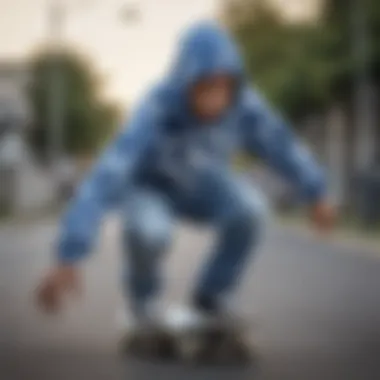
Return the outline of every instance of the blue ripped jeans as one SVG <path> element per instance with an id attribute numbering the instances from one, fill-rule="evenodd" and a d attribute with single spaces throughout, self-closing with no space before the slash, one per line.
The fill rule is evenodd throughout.
<path id="1" fill-rule="evenodd" d="M 190 195 L 170 197 L 155 187 L 138 187 L 128 200 L 126 212 L 127 217 L 123 237 L 126 261 L 125 274 L 125 289 L 134 306 L 155 297 L 161 289 L 163 280 L 162 267 L 162 259 L 170 244 L 173 230 L 177 222 L 183 219 L 205 222 L 217 230 L 217 238 L 207 263 L 201 272 L 195 287 L 195 294 L 213 298 L 221 296 L 230 291 L 237 285 L 249 257 L 254 251 L 262 235 L 266 217 L 266 208 L 265 203 L 259 193 L 246 182 L 231 174 L 218 174 L 205 176 L 197 185 Z"/>

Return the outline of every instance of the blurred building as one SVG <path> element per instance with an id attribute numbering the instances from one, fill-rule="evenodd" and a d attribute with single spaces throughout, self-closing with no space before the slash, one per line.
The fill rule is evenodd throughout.
<path id="1" fill-rule="evenodd" d="M 27 99 L 27 92 L 29 81 L 29 75 L 27 67 L 23 64 L 11 62 L 0 62 L 0 212 L 21 212 L 40 207 L 51 200 L 53 195 L 53 188 L 48 175 L 37 165 L 29 151 L 26 141 L 27 128 L 31 125 L 32 115 Z"/>
<path id="2" fill-rule="evenodd" d="M 334 201 L 345 209 L 360 212 L 362 199 L 367 203 L 374 213 L 374 205 L 378 204 L 380 193 L 380 150 L 380 124 L 374 123 L 371 133 L 371 140 L 366 147 L 371 153 L 370 157 L 364 169 L 360 169 L 357 164 L 360 160 L 362 152 L 360 144 L 363 131 L 362 125 L 356 125 L 355 118 L 355 113 L 352 107 L 339 104 L 331 107 L 326 115 L 312 115 L 307 122 L 304 136 L 326 168 L 329 176 L 330 194 Z M 376 215 L 380 220 L 380 208 Z M 377 120 L 377 115 L 374 115 L 374 120 Z"/>

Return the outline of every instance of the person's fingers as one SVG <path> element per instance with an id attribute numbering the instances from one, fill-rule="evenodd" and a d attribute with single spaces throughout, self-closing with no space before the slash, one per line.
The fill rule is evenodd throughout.
<path id="1" fill-rule="evenodd" d="M 62 303 L 66 294 L 70 294 L 79 295 L 81 292 L 81 287 L 80 278 L 72 267 L 64 267 L 54 271 L 47 277 L 45 278 L 40 287 L 36 288 L 36 301 L 39 308 L 46 313 L 55 313 L 59 311 L 62 306 Z"/>
<path id="2" fill-rule="evenodd" d="M 41 286 L 38 290 L 37 295 L 37 302 L 39 307 L 42 311 L 47 312 L 50 310 L 51 306 L 51 298 L 49 294 L 47 288 L 46 290 L 45 286 Z"/>
<path id="3" fill-rule="evenodd" d="M 58 307 L 58 300 L 57 291 L 54 287 L 50 286 L 52 287 L 47 287 L 44 293 L 44 298 L 43 302 L 45 312 L 53 313 L 57 311 Z"/>
<path id="4" fill-rule="evenodd" d="M 320 218 L 316 217 L 312 217 L 311 220 L 311 225 L 317 234 L 321 235 L 325 234 L 326 229 L 326 225 L 322 222 Z"/>
<path id="5" fill-rule="evenodd" d="M 59 307 L 60 297 L 60 293 L 58 287 L 52 282 L 46 281 L 38 290 L 37 297 L 37 301 L 39 306 L 41 310 L 47 313 L 54 313 L 58 311 Z"/>
<path id="6" fill-rule="evenodd" d="M 333 219 L 329 216 L 325 215 L 327 216 L 322 216 L 322 217 L 316 220 L 316 226 L 321 233 L 325 235 L 328 235 L 332 233 L 334 225 L 334 223 Z"/>
<path id="7" fill-rule="evenodd" d="M 61 279 L 64 290 L 74 295 L 79 295 L 81 291 L 81 286 L 79 276 L 74 272 L 69 271 L 71 272 L 65 272 L 62 277 Z"/>
<path id="8" fill-rule="evenodd" d="M 322 202 L 313 207 L 311 215 L 312 221 L 316 228 L 321 232 L 326 233 L 331 232 L 334 226 L 336 218 L 336 213 L 334 208 L 330 204 Z"/>

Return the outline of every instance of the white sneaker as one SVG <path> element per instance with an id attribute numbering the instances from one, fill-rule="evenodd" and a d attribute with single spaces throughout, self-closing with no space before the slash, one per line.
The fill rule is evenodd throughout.
<path id="1" fill-rule="evenodd" d="M 209 325 L 214 322 L 214 318 L 206 314 L 202 313 L 197 310 L 193 308 L 188 307 L 181 305 L 183 306 L 176 306 L 168 308 L 166 312 L 163 317 L 163 325 L 170 330 L 177 332 L 200 329 Z"/>

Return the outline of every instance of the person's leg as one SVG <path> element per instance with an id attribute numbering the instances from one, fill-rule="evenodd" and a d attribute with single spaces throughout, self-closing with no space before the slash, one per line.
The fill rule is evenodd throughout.
<path id="1" fill-rule="evenodd" d="M 125 279 L 124 284 L 126 295 L 128 296 L 133 313 L 140 314 L 146 313 L 148 308 L 153 304 L 161 286 L 161 269 L 162 257 L 167 250 L 171 240 L 171 235 L 173 224 L 173 217 L 170 206 L 165 197 L 156 192 L 140 189 L 133 194 L 128 201 L 126 209 L 126 222 L 124 226 L 123 236 L 125 267 Z"/>
<path id="2" fill-rule="evenodd" d="M 220 297 L 231 291 L 236 287 L 250 256 L 255 252 L 263 235 L 266 218 L 267 208 L 263 198 L 249 183 L 231 175 L 221 173 L 213 178 L 209 177 L 204 183 L 197 201 L 203 212 L 218 230 L 218 237 L 210 258 L 203 269 L 195 290 L 194 299 L 195 305 L 206 311 L 217 311 Z"/>

